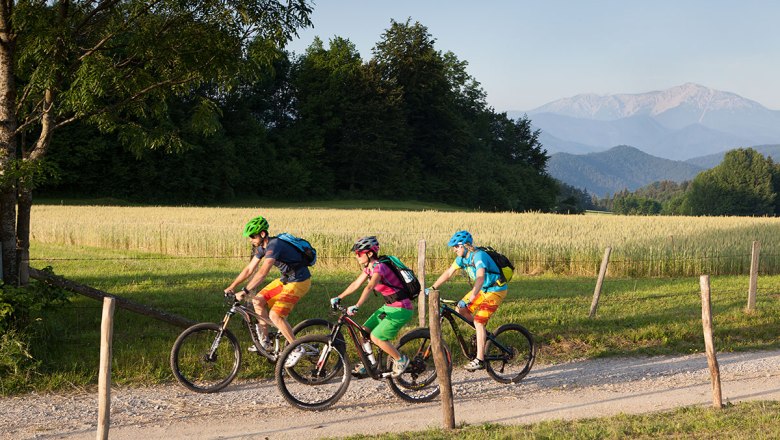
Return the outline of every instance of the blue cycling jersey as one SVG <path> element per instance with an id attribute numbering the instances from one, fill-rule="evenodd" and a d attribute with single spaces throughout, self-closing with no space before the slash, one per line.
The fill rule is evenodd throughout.
<path id="1" fill-rule="evenodd" d="M 500 269 L 487 253 L 477 248 L 474 252 L 469 251 L 465 258 L 460 256 L 456 258 L 454 264 L 465 271 L 473 283 L 476 278 L 477 269 L 481 268 L 485 268 L 485 280 L 481 291 L 494 292 L 507 290 L 507 284 L 499 285 L 497 284 L 500 279 Z"/>

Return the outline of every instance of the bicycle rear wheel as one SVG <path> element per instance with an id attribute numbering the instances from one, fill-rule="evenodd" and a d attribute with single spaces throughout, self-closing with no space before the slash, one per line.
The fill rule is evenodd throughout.
<path id="1" fill-rule="evenodd" d="M 486 371 L 495 380 L 502 383 L 517 383 L 529 373 L 533 365 L 536 354 L 536 349 L 533 338 L 530 332 L 519 324 L 505 324 L 497 330 L 493 339 L 488 338 L 486 346 Z"/>
<path id="2" fill-rule="evenodd" d="M 349 372 L 350 366 L 345 350 L 335 345 L 331 346 L 329 336 L 313 334 L 297 339 L 282 352 L 276 365 L 275 374 L 278 389 L 287 402 L 298 408 L 306 410 L 320 410 L 328 408 L 339 400 L 347 390 L 351 377 Z M 299 347 L 303 347 L 305 351 L 294 366 L 286 367 L 287 358 Z"/>
<path id="3" fill-rule="evenodd" d="M 401 399 L 410 402 L 425 402 L 433 399 L 440 394 L 440 388 L 437 382 L 437 374 L 431 347 L 429 328 L 419 328 L 411 331 L 402 336 L 399 342 L 398 349 L 401 354 L 406 356 L 410 359 L 410 363 L 406 370 L 398 378 L 388 377 L 387 382 L 392 392 Z M 452 363 L 449 351 L 445 345 L 445 353 L 448 364 L 448 370 L 451 371 Z M 393 360 L 388 357 L 388 370 L 391 366 Z"/>
<path id="4" fill-rule="evenodd" d="M 170 357 L 170 365 L 174 376 L 181 385 L 192 391 L 202 393 L 210 393 L 218 391 L 230 384 L 237 374 L 241 360 L 241 352 L 237 338 L 226 328 L 223 332 L 217 323 L 201 323 L 192 326 L 182 332 L 174 343 Z"/>

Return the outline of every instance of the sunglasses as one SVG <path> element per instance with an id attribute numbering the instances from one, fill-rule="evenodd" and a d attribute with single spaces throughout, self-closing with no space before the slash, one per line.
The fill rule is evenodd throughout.
<path id="1" fill-rule="evenodd" d="M 259 237 L 261 235 L 257 234 L 253 234 L 249 235 L 250 240 L 251 239 L 255 239 Z"/>

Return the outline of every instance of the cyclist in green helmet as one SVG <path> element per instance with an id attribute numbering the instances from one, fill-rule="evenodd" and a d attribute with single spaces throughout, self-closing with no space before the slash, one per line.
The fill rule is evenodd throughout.
<path id="1" fill-rule="evenodd" d="M 276 266 L 281 272 L 281 277 L 272 281 L 258 292 L 252 300 L 256 312 L 273 323 L 291 344 L 295 339 L 287 317 L 301 298 L 307 294 L 311 286 L 311 275 L 308 265 L 300 251 L 287 241 L 269 236 L 269 223 L 264 217 L 259 216 L 250 220 L 244 228 L 243 236 L 249 238 L 254 250 L 251 260 L 230 285 L 225 289 L 225 293 L 235 293 L 238 300 L 242 300 L 244 296 L 257 290 L 269 273 L 272 266 Z M 261 343 L 265 347 L 270 348 L 267 326 L 260 322 Z M 286 366 L 293 367 L 303 353 L 293 353 L 288 358 Z M 250 279 L 242 290 L 235 292 L 235 288 L 248 279 Z"/>

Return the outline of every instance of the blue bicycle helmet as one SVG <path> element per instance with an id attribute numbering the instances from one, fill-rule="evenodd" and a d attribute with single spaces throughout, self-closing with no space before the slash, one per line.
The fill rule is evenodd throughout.
<path id="1" fill-rule="evenodd" d="M 463 230 L 455 233 L 449 241 L 448 246 L 450 247 L 463 244 L 473 244 L 473 236 L 467 231 Z"/>

